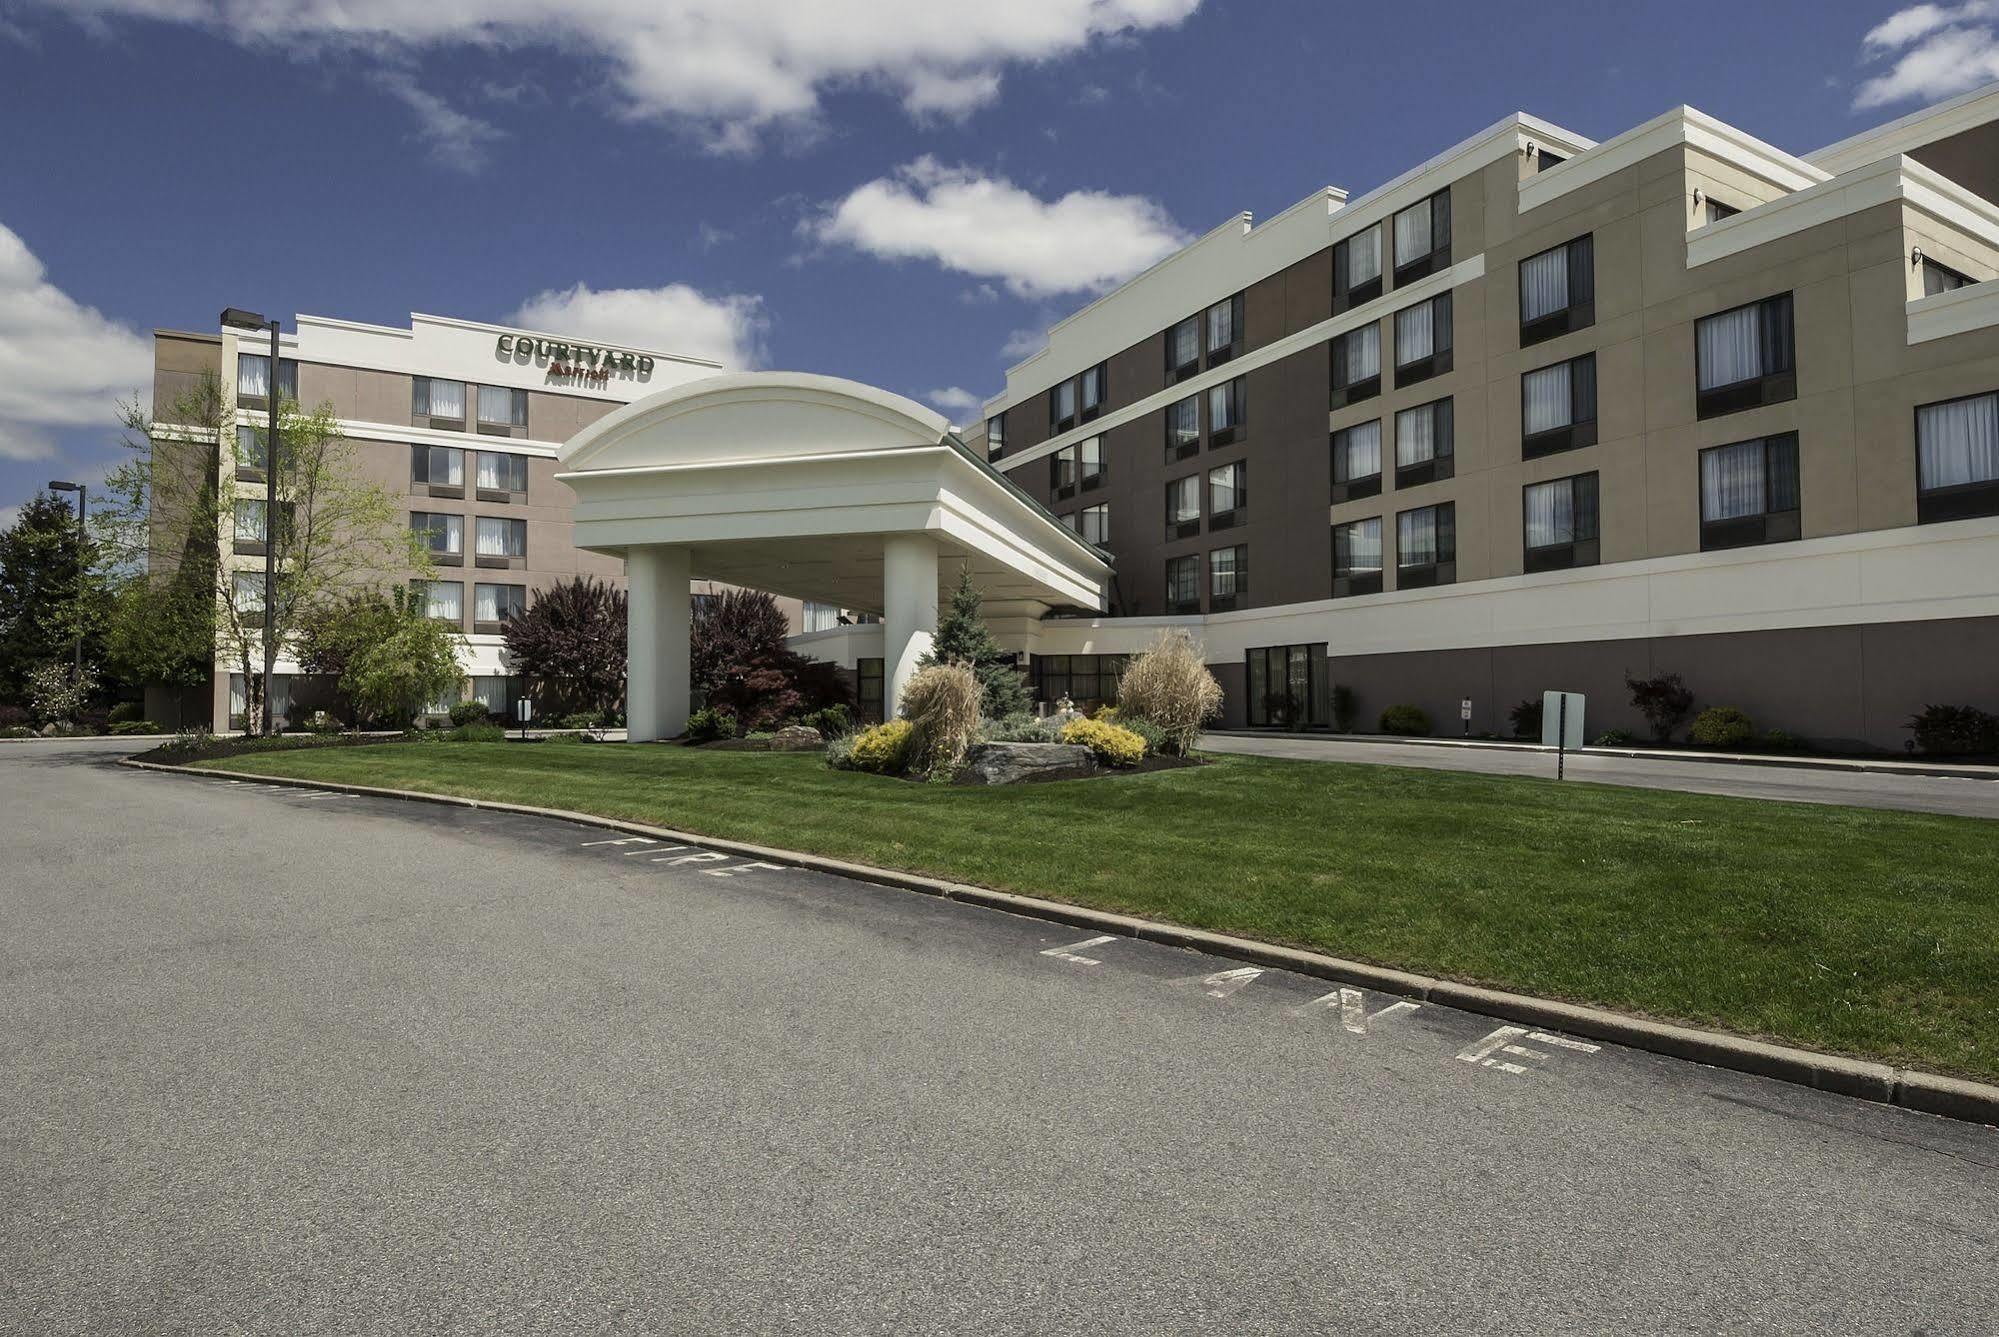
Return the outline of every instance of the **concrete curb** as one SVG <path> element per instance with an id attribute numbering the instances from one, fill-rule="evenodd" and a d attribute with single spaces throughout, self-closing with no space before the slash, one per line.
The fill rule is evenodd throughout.
<path id="1" fill-rule="evenodd" d="M 41 743 L 45 744 L 99 741 L 125 743 L 164 743 L 174 740 L 175 734 L 132 735 L 95 734 L 81 734 L 75 735 L 39 736 L 0 738 L 0 745 Z"/>
<path id="2" fill-rule="evenodd" d="M 117 763 L 132 768 L 527 815 L 708 848 L 939 897 L 1026 917 L 1188 949 L 1506 1020 L 1551 1028 L 1636 1049 L 1968 1122 L 1999 1126 L 1999 1086 L 1909 1070 L 1581 1005 L 1463 984 L 1299 949 L 911 873 L 579 812 L 432 793 L 141 761 L 127 757 Z"/>
<path id="3" fill-rule="evenodd" d="M 1898 761 L 1893 759 L 1827 758 L 1766 754 L 1708 753 L 1686 750 L 1589 746 L 1569 750 L 1569 756 L 1699 763 L 1788 769 L 1821 773 L 1855 773 L 1944 778 L 1999 780 L 1999 766 Z M 1524 741 L 1482 740 L 1318 733 L 1283 733 L 1209 730 L 1204 736 L 1246 739 L 1272 739 L 1428 747 L 1446 750 L 1539 753 L 1554 757 L 1556 747 Z"/>

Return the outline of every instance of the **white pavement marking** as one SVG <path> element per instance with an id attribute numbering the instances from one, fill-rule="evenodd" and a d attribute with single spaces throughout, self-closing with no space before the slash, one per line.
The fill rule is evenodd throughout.
<path id="1" fill-rule="evenodd" d="M 1528 1033 L 1528 1038 L 1534 1040 L 1581 1052 L 1592 1053 L 1599 1052 L 1601 1046 L 1539 1031 Z"/>
<path id="2" fill-rule="evenodd" d="M 656 839 L 639 836 L 630 836 L 625 838 L 596 840 L 581 843 L 581 847 L 586 848 L 597 846 L 620 846 L 634 844 L 657 844 Z"/>
<path id="3" fill-rule="evenodd" d="M 733 867 L 705 869 L 701 870 L 705 875 L 727 877 L 756 869 L 764 869 L 784 872 L 788 866 L 762 861 L 751 861 Z"/>
<path id="4" fill-rule="evenodd" d="M 694 847 L 683 845 L 653 847 L 644 847 L 634 850 L 619 850 L 621 857 L 629 857 L 651 855 L 669 851 L 687 850 Z"/>
<path id="5" fill-rule="evenodd" d="M 669 858 L 655 858 L 651 862 L 662 862 L 672 866 L 687 864 L 725 861 L 732 857 L 726 853 L 716 852 L 701 852 Z"/>
<path id="6" fill-rule="evenodd" d="M 1082 955 L 1081 952 L 1115 941 L 1115 935 L 1101 935 L 1065 946 L 1043 950 L 1038 954 L 1087 966 L 1095 966 L 1101 964 L 1100 959 Z"/>
<path id="7" fill-rule="evenodd" d="M 1265 969 L 1256 967 L 1243 967 L 1215 973 L 1202 980 L 1202 984 L 1209 986 L 1207 992 L 1209 997 L 1223 999 L 1230 997 L 1263 974 Z"/>
<path id="8" fill-rule="evenodd" d="M 1405 1000 L 1398 1000 L 1370 1014 L 1366 1011 L 1367 997 L 1362 990 L 1345 987 L 1314 1000 L 1309 1006 L 1320 1006 L 1330 1009 L 1337 1007 L 1340 1013 L 1343 1028 L 1351 1034 L 1367 1035 L 1369 1023 L 1402 1012 L 1420 1010 L 1420 1004 Z"/>
<path id="9" fill-rule="evenodd" d="M 1523 1066 L 1495 1056 L 1500 1053 L 1537 1060 L 1549 1057 L 1545 1052 L 1528 1048 L 1513 1042 L 1525 1038 L 1581 1052 L 1591 1053 L 1598 1052 L 1598 1046 L 1516 1026 L 1503 1026 L 1463 1049 L 1456 1057 L 1462 1061 L 1515 1074 L 1523 1074 L 1528 1070 Z"/>

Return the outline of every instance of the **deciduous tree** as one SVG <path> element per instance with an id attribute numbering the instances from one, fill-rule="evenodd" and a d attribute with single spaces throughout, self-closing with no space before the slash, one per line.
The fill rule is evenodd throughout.
<path id="1" fill-rule="evenodd" d="M 576 706 L 588 706 L 607 716 L 622 711 L 627 665 L 627 595 L 592 577 L 577 577 L 543 591 L 528 608 L 505 623 L 505 647 L 516 674 L 527 680 L 531 694 Z"/>

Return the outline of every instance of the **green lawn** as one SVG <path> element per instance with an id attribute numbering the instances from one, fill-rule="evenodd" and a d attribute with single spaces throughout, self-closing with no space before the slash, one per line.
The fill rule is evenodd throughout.
<path id="1" fill-rule="evenodd" d="M 1999 824 L 1961 818 L 1756 801 L 1584 784 L 1382 767 L 1227 757 L 1206 768 L 998 789 L 931 786 L 828 770 L 817 756 L 612 746 L 427 743 L 348 747 L 234 758 L 210 764 L 226 769 L 396 787 L 571 809 L 866 862 L 1308 947 L 1408 970 L 1629 1010 L 1975 1078 L 1999 1079 Z"/>

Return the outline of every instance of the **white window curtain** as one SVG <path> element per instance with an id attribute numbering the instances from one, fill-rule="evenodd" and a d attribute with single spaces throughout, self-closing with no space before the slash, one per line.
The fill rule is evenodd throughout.
<path id="1" fill-rule="evenodd" d="M 1394 254 L 1397 265 L 1406 264 L 1428 254 L 1432 249 L 1432 201 L 1426 200 L 1421 203 L 1394 215 Z"/>
<path id="2" fill-rule="evenodd" d="M 232 584 L 234 606 L 239 614 L 261 613 L 264 608 L 264 572 L 240 572 L 234 574 Z"/>
<path id="3" fill-rule="evenodd" d="M 1568 247 L 1562 246 L 1529 258 L 1520 264 L 1521 314 L 1523 321 L 1532 321 L 1565 309 L 1570 305 Z"/>
<path id="4" fill-rule="evenodd" d="M 465 388 L 462 382 L 433 379 L 430 383 L 429 394 L 429 416 L 461 420 L 465 415 Z"/>
<path id="5" fill-rule="evenodd" d="M 237 454 L 239 467 L 265 468 L 266 460 L 262 432 L 253 426 L 239 425 L 237 429 Z"/>
<path id="6" fill-rule="evenodd" d="M 1197 318 L 1190 318 L 1174 326 L 1170 336 L 1173 363 L 1176 367 L 1197 361 L 1199 356 L 1199 323 Z"/>
<path id="7" fill-rule="evenodd" d="M 234 537 L 237 541 L 252 542 L 265 542 L 267 534 L 266 522 L 267 502 L 260 500 L 239 500 L 234 501 Z"/>
<path id="8" fill-rule="evenodd" d="M 1918 410 L 1919 483 L 1922 491 L 1974 483 L 1999 481 L 1999 393 L 1923 407 Z"/>
<path id="9" fill-rule="evenodd" d="M 1432 355 L 1435 346 L 1433 304 L 1427 301 L 1416 306 L 1397 312 L 1395 318 L 1395 348 L 1397 365 L 1402 366 Z"/>
<path id="10" fill-rule="evenodd" d="M 1343 472 L 1338 481 L 1373 477 L 1381 472 L 1382 425 L 1379 419 L 1348 428 L 1341 436 L 1341 450 L 1343 458 Z"/>
<path id="11" fill-rule="evenodd" d="M 475 585 L 475 604 L 474 619 L 479 622 L 488 623 L 500 621 L 503 615 L 503 587 L 484 583 Z"/>
<path id="12" fill-rule="evenodd" d="M 1703 451 L 1700 456 L 1702 520 L 1710 522 L 1764 514 L 1767 509 L 1765 455 L 1765 444 L 1758 440 Z"/>
<path id="13" fill-rule="evenodd" d="M 1573 480 L 1561 479 L 1528 487 L 1525 492 L 1526 548 L 1538 548 L 1573 542 L 1575 529 Z"/>
<path id="14" fill-rule="evenodd" d="M 1380 517 L 1376 517 L 1343 525 L 1336 531 L 1341 537 L 1339 557 L 1342 563 L 1339 574 L 1349 575 L 1379 572 L 1382 566 L 1382 530 Z"/>
<path id="15" fill-rule="evenodd" d="M 1176 523 L 1198 520 L 1200 515 L 1199 498 L 1199 481 L 1197 476 L 1190 475 L 1169 485 L 1171 515 Z"/>
<path id="16" fill-rule="evenodd" d="M 426 585 L 426 616 L 455 622 L 462 621 L 462 604 L 463 586 L 461 582 L 431 581 Z"/>
<path id="17" fill-rule="evenodd" d="M 1109 540 L 1109 508 L 1107 504 L 1099 504 L 1086 508 L 1082 513 L 1082 537 L 1093 544 L 1102 545 Z"/>
<path id="18" fill-rule="evenodd" d="M 1380 241 L 1381 237 L 1380 224 L 1376 225 L 1348 240 L 1348 284 L 1351 288 L 1373 280 L 1381 275 Z"/>
<path id="19" fill-rule="evenodd" d="M 476 541 L 476 554 L 480 556 L 519 556 L 512 538 L 516 532 L 513 522 L 506 519 L 480 517 L 477 522 Z"/>
<path id="20" fill-rule="evenodd" d="M 461 702 L 460 688 L 456 685 L 440 690 L 436 696 L 426 704 L 426 713 L 435 716 L 448 716 L 453 707 Z"/>
<path id="21" fill-rule="evenodd" d="M 1174 604 L 1183 606 L 1198 603 L 1198 558 L 1190 556 L 1170 560 L 1168 566 L 1169 597 Z"/>
<path id="22" fill-rule="evenodd" d="M 1234 510 L 1238 503 L 1238 479 L 1241 465 L 1230 465 L 1212 469 L 1209 473 L 1210 511 L 1217 514 Z"/>
<path id="23" fill-rule="evenodd" d="M 443 486 L 462 487 L 464 482 L 464 453 L 461 449 L 446 447 L 430 447 L 428 465 L 430 484 Z"/>
<path id="24" fill-rule="evenodd" d="M 805 601 L 802 616 L 803 631 L 814 632 L 836 629 L 839 624 L 839 608 L 835 605 L 813 601 Z"/>
<path id="25" fill-rule="evenodd" d="M 1228 349 L 1235 340 L 1233 313 L 1234 307 L 1233 300 L 1228 300 L 1210 307 L 1207 312 L 1208 336 L 1208 349 L 1211 353 Z"/>
<path id="26" fill-rule="evenodd" d="M 1399 412 L 1396 417 L 1396 460 L 1398 467 L 1406 467 L 1434 460 L 1437 454 L 1436 410 L 1434 405 L 1426 405 L 1415 409 Z"/>
<path id="27" fill-rule="evenodd" d="M 1081 380 L 1082 405 L 1086 409 L 1101 407 L 1103 398 L 1103 381 L 1104 373 L 1101 368 L 1093 367 L 1082 373 Z"/>
<path id="28" fill-rule="evenodd" d="M 1235 384 L 1231 382 L 1212 387 L 1209 392 L 1210 431 L 1218 431 L 1235 426 L 1237 422 Z"/>
<path id="29" fill-rule="evenodd" d="M 503 718 L 506 713 L 506 687 L 507 679 L 503 676 L 482 676 L 472 678 L 472 697 L 487 709 L 488 713 L 497 718 Z"/>
<path id="30" fill-rule="evenodd" d="M 1076 409 L 1076 386 L 1074 381 L 1064 381 L 1057 388 L 1056 411 L 1058 419 L 1067 419 L 1074 416 Z"/>
<path id="31" fill-rule="evenodd" d="M 1756 378 L 1762 374 L 1759 333 L 1759 306 L 1753 305 L 1701 319 L 1697 325 L 1697 346 L 1699 366 L 1698 387 L 1703 391 Z"/>
<path id="32" fill-rule="evenodd" d="M 1522 380 L 1523 408 L 1523 428 L 1529 435 L 1566 426 L 1572 421 L 1571 366 L 1568 362 L 1523 374 Z"/>
<path id="33" fill-rule="evenodd" d="M 1343 384 L 1353 384 L 1378 376 L 1380 371 L 1380 330 L 1378 324 L 1371 324 L 1345 334 L 1342 339 L 1341 347 L 1344 376 Z"/>
<path id="34" fill-rule="evenodd" d="M 1189 397 L 1173 404 L 1169 411 L 1169 428 L 1173 443 L 1176 447 L 1197 444 L 1199 437 L 1199 402 L 1197 397 Z"/>
<path id="35" fill-rule="evenodd" d="M 1437 530 L 1437 513 L 1434 507 L 1425 508 L 1400 513 L 1397 518 L 1398 536 L 1398 563 L 1403 566 L 1433 565 L 1438 559 Z"/>
<path id="36" fill-rule="evenodd" d="M 1232 597 L 1238 593 L 1238 552 L 1235 547 L 1211 551 L 1210 556 L 1211 592 L 1215 597 Z"/>
<path id="37" fill-rule="evenodd" d="M 268 355 L 238 354 L 238 379 L 237 392 L 240 397 L 261 398 L 267 397 L 269 393 L 270 360 Z"/>
<path id="38" fill-rule="evenodd" d="M 487 452 L 479 452 L 477 460 L 476 486 L 481 489 L 502 490 L 509 488 L 508 472 L 506 468 L 507 458 L 503 455 Z"/>
<path id="39" fill-rule="evenodd" d="M 481 423 L 506 426 L 512 424 L 513 391 L 507 388 L 481 385 L 478 389 L 477 397 L 478 419 Z"/>
<path id="40" fill-rule="evenodd" d="M 419 519 L 416 527 L 424 531 L 430 552 L 447 555 L 462 555 L 462 517 L 456 515 L 432 514 Z"/>
<path id="41" fill-rule="evenodd" d="M 1078 447 L 1082 480 L 1087 481 L 1100 477 L 1103 471 L 1102 443 L 1100 437 L 1092 437 L 1081 442 Z"/>

